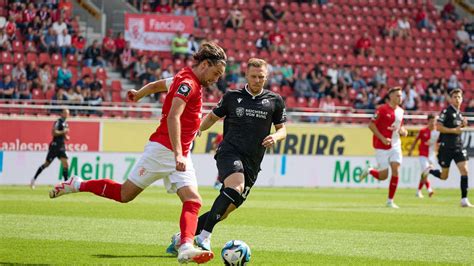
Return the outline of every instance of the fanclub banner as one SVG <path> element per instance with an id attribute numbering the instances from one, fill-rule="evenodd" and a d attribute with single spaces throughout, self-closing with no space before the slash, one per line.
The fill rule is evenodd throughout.
<path id="1" fill-rule="evenodd" d="M 367 164 L 375 165 L 375 159 L 371 157 L 333 156 L 311 156 L 293 155 L 295 156 L 269 154 L 265 156 L 262 166 L 262 171 L 258 174 L 257 186 L 274 187 L 342 187 L 357 188 L 361 187 L 374 188 L 388 188 L 389 180 L 381 182 L 369 176 L 365 181 L 359 181 L 359 176 Z M 141 153 L 73 152 L 69 152 L 69 174 L 80 177 L 85 180 L 94 180 L 106 178 L 115 180 L 122 183 L 127 179 L 140 158 Z M 44 162 L 45 152 L 15 151 L 0 151 L 0 185 L 28 185 L 37 168 Z M 203 186 L 212 186 L 217 175 L 217 170 L 212 154 L 195 154 L 192 158 L 196 171 L 198 183 Z M 421 172 L 418 158 L 404 158 L 400 172 L 399 187 L 416 189 L 418 184 Z M 52 185 L 62 180 L 60 161 L 55 160 L 49 168 L 45 169 L 38 180 L 38 185 Z M 430 178 L 434 188 L 458 188 L 460 175 L 453 163 L 450 169 L 449 179 L 445 182 L 433 177 Z M 468 162 L 469 171 L 474 173 L 474 160 Z M 154 184 L 160 186 L 162 180 Z"/>
<path id="2" fill-rule="evenodd" d="M 132 48 L 141 50 L 158 51 L 171 51 L 171 45 L 173 37 L 175 36 L 177 32 L 181 32 L 185 35 L 192 34 L 194 29 L 194 18 L 191 16 L 176 16 L 156 14 L 131 14 L 125 13 L 125 39 L 130 42 Z"/>
<path id="3" fill-rule="evenodd" d="M 0 150 L 5 151 L 47 151 L 52 138 L 52 132 L 54 124 L 56 120 L 52 119 L 47 121 L 35 120 L 0 120 Z M 70 139 L 66 143 L 66 149 L 69 151 L 99 151 L 100 129 L 100 122 L 68 121 L 69 129 L 68 135 Z"/>

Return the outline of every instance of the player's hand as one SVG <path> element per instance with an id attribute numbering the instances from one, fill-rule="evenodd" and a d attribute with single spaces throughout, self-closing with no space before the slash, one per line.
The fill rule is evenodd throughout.
<path id="1" fill-rule="evenodd" d="M 403 126 L 399 131 L 400 136 L 405 137 L 408 135 L 408 132 Z"/>
<path id="2" fill-rule="evenodd" d="M 179 154 L 177 155 L 175 155 L 176 166 L 176 170 L 178 171 L 182 171 L 182 172 L 186 171 L 186 159 L 183 155 Z"/>
<path id="3" fill-rule="evenodd" d="M 397 128 L 393 125 L 392 125 L 387 128 L 387 129 L 391 131 L 395 131 Z"/>
<path id="4" fill-rule="evenodd" d="M 265 138 L 262 143 L 262 146 L 266 147 L 264 148 L 268 148 L 270 147 L 276 143 L 276 140 L 274 136 L 273 135 L 269 135 L 266 137 Z"/>
<path id="5" fill-rule="evenodd" d="M 69 135 L 65 135 L 65 139 L 66 141 L 70 140 L 70 139 Z"/>
<path id="6" fill-rule="evenodd" d="M 200 131 L 199 129 L 198 132 L 196 134 L 197 137 L 201 137 L 202 133 L 201 129 Z"/>
<path id="7" fill-rule="evenodd" d="M 384 138 L 381 140 L 384 145 L 390 145 L 391 143 L 391 139 L 389 138 Z"/>
<path id="8" fill-rule="evenodd" d="M 458 127 L 454 128 L 454 133 L 457 134 L 462 134 L 462 127 Z"/>
<path id="9" fill-rule="evenodd" d="M 138 95 L 137 97 L 138 91 L 134 90 L 136 89 L 132 89 L 128 91 L 127 92 L 127 99 L 132 102 L 138 102 L 139 100 Z"/>
<path id="10" fill-rule="evenodd" d="M 408 156 L 412 156 L 412 151 L 409 151 L 408 154 Z"/>
<path id="11" fill-rule="evenodd" d="M 462 122 L 461 127 L 467 127 L 468 126 L 468 122 L 467 117 L 464 117 Z"/>
<path id="12" fill-rule="evenodd" d="M 64 128 L 63 130 L 64 134 L 67 134 L 69 132 L 69 128 Z"/>

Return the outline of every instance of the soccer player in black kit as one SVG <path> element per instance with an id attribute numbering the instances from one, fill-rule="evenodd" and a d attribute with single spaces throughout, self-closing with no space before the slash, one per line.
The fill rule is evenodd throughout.
<path id="1" fill-rule="evenodd" d="M 60 117 L 55 123 L 52 131 L 53 139 L 50 143 L 48 153 L 46 157 L 46 161 L 39 167 L 34 177 L 32 178 L 30 186 L 33 190 L 35 187 L 35 182 L 37 178 L 42 171 L 49 166 L 52 161 L 56 158 L 60 159 L 63 168 L 62 175 L 66 182 L 68 178 L 68 158 L 66 154 L 65 140 L 69 140 L 68 131 L 69 133 L 69 128 L 66 120 L 69 116 L 69 109 L 63 109 Z"/>
<path id="2" fill-rule="evenodd" d="M 437 127 L 440 134 L 439 139 L 438 162 L 442 168 L 441 171 L 437 169 L 428 169 L 429 173 L 442 180 L 447 180 L 449 173 L 449 168 L 452 160 L 454 160 L 458 168 L 461 175 L 460 187 L 461 189 L 461 207 L 474 207 L 467 198 L 468 190 L 468 169 L 467 165 L 468 157 L 466 150 L 463 147 L 461 136 L 463 128 L 467 126 L 467 121 L 461 114 L 460 109 L 463 98 L 463 92 L 459 89 L 454 89 L 449 93 L 451 105 L 442 111 L 438 119 Z"/>
<path id="3" fill-rule="evenodd" d="M 261 59 L 252 58 L 248 62 L 248 67 L 246 74 L 247 84 L 240 90 L 228 90 L 215 108 L 201 122 L 200 131 L 205 131 L 221 118 L 224 118 L 224 137 L 216 152 L 215 157 L 218 170 L 218 174 L 223 185 L 218 196 L 215 200 L 211 209 L 200 216 L 196 233 L 195 243 L 204 250 L 211 250 L 210 244 L 211 234 L 215 225 L 224 219 L 244 202 L 256 180 L 265 151 L 278 141 L 283 140 L 286 136 L 286 113 L 283 99 L 276 93 L 263 89 L 268 73 L 267 63 Z M 176 243 L 174 236 L 168 249 L 173 249 Z M 270 135 L 272 124 L 274 125 L 276 132 Z"/>

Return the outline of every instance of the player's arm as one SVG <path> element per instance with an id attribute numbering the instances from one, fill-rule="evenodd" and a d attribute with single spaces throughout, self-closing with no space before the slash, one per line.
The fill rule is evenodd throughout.
<path id="1" fill-rule="evenodd" d="M 417 143 L 420 138 L 420 134 L 421 132 L 420 130 L 416 138 L 412 144 L 408 152 L 408 156 L 412 156 L 412 153 Z"/>
<path id="2" fill-rule="evenodd" d="M 170 140 L 174 154 L 176 162 L 176 170 L 181 171 L 185 171 L 186 169 L 185 159 L 183 156 L 181 143 L 180 139 L 181 135 L 181 127 L 180 118 L 186 106 L 186 102 L 182 99 L 178 97 L 174 97 L 172 103 L 167 119 L 168 129 Z"/>
<path id="3" fill-rule="evenodd" d="M 65 135 L 69 132 L 69 129 L 67 127 L 62 130 L 60 130 L 59 131 L 58 126 L 56 123 L 54 127 L 53 126 L 52 135 L 55 137 Z"/>
<path id="4" fill-rule="evenodd" d="M 262 144 L 265 148 L 268 148 L 275 144 L 277 142 L 282 140 L 286 138 L 287 134 L 286 127 L 284 123 L 280 124 L 274 125 L 276 132 L 267 136 L 263 141 Z"/>
<path id="5" fill-rule="evenodd" d="M 202 121 L 200 125 L 200 130 L 201 132 L 206 130 L 208 129 L 217 122 L 220 118 L 220 117 L 216 115 L 212 112 L 211 112 L 206 115 L 206 116 Z"/>
<path id="6" fill-rule="evenodd" d="M 445 127 L 442 123 L 438 122 L 437 124 L 437 128 L 440 133 L 447 134 L 456 134 L 458 135 L 462 133 L 462 126 L 461 126 L 454 128 L 449 128 Z"/>
<path id="7" fill-rule="evenodd" d="M 173 78 L 169 78 L 167 79 L 162 79 L 152 82 L 151 82 L 144 86 L 140 89 L 138 91 L 133 89 L 127 92 L 127 99 L 133 102 L 137 102 L 142 98 L 155 93 L 167 92 L 173 80 Z"/>
<path id="8" fill-rule="evenodd" d="M 372 121 L 371 121 L 368 126 L 369 128 L 377 138 L 381 140 L 384 145 L 389 145 L 391 140 L 387 138 L 384 137 L 377 128 L 374 122 Z"/>
<path id="9" fill-rule="evenodd" d="M 399 132 L 400 136 L 405 137 L 408 135 L 408 130 L 403 126 L 405 125 L 401 125 L 401 126 L 398 132 Z"/>

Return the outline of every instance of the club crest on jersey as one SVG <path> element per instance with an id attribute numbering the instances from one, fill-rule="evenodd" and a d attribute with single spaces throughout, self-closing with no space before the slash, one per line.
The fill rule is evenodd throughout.
<path id="1" fill-rule="evenodd" d="M 181 84 L 178 89 L 177 92 L 177 93 L 182 95 L 186 97 L 188 96 L 191 90 L 191 88 L 186 84 Z"/>
<path id="2" fill-rule="evenodd" d="M 238 117 L 242 117 L 244 115 L 245 109 L 243 107 L 240 107 L 236 108 L 236 114 Z"/>
<path id="3" fill-rule="evenodd" d="M 242 98 L 238 98 L 237 101 L 239 104 L 242 100 Z"/>
<path id="4" fill-rule="evenodd" d="M 263 99 L 261 103 L 262 103 L 262 105 L 266 107 L 270 106 L 270 101 L 267 99 Z"/>

